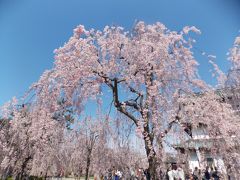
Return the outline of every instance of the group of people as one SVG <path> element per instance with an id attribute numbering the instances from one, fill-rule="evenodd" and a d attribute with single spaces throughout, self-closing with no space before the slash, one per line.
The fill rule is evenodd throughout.
<path id="1" fill-rule="evenodd" d="M 149 180 L 151 179 L 150 174 L 148 170 L 149 169 L 137 168 L 135 172 L 134 171 L 130 171 L 131 175 L 130 173 L 130 179 L 133 180 Z"/>
<path id="2" fill-rule="evenodd" d="M 204 171 L 202 171 L 196 167 L 195 168 L 192 174 L 191 173 L 192 179 L 197 180 L 203 180 L 201 179 L 208 180 L 219 180 L 220 178 L 219 172 L 218 171 L 216 167 L 211 167 L 211 168 L 207 166 Z"/>
<path id="3" fill-rule="evenodd" d="M 108 174 L 104 176 L 104 180 L 120 180 L 122 178 L 123 174 L 120 170 L 116 169 L 115 168 L 114 166 L 113 169 L 110 169 L 108 170 Z"/>
<path id="4" fill-rule="evenodd" d="M 99 179 L 104 180 L 137 180 L 150 180 L 150 174 L 147 169 L 139 168 L 132 169 L 130 168 L 125 169 L 122 171 L 114 167 L 109 169 L 108 170 L 104 175 L 102 175 Z M 96 178 L 96 180 L 98 179 L 99 178 Z M 123 172 L 124 170 L 124 174 Z"/>
<path id="5" fill-rule="evenodd" d="M 166 177 L 165 179 L 170 180 L 219 180 L 220 178 L 220 176 L 218 171 L 216 167 L 211 167 L 211 168 L 207 166 L 205 170 L 203 171 L 197 167 L 192 171 L 188 172 L 190 173 L 185 173 L 181 166 L 178 166 L 174 165 L 167 170 Z"/>
<path id="6" fill-rule="evenodd" d="M 174 179 L 179 180 L 185 180 L 185 175 L 184 171 L 181 166 L 178 166 L 178 167 L 174 165 L 175 166 L 172 166 L 167 170 L 166 177 L 167 180 L 176 180 Z"/>
<path id="7" fill-rule="evenodd" d="M 182 165 L 172 165 L 164 174 L 160 173 L 160 175 L 161 179 L 172 180 L 219 180 L 220 176 L 218 171 L 216 167 L 211 167 L 211 168 L 207 166 L 205 170 L 198 169 L 198 167 L 196 167 L 192 172 L 192 170 L 189 172 L 185 172 L 181 166 Z M 133 180 L 151 180 L 150 174 L 146 168 L 146 170 L 142 168 L 132 169 L 129 168 L 122 171 L 114 167 L 109 169 L 108 170 L 101 178 L 98 179 L 105 180 Z"/>

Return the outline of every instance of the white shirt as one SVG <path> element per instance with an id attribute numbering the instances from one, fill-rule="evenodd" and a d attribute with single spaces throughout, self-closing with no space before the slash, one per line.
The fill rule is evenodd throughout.
<path id="1" fill-rule="evenodd" d="M 174 178 L 178 178 L 178 171 L 176 170 L 172 170 L 172 173 Z"/>
<path id="2" fill-rule="evenodd" d="M 185 180 L 184 172 L 182 168 L 178 168 L 178 178 L 181 178 L 181 180 Z"/>
<path id="3" fill-rule="evenodd" d="M 168 172 L 168 174 L 169 180 L 174 180 L 174 178 L 172 170 Z"/>
<path id="4" fill-rule="evenodd" d="M 122 177 L 122 173 L 119 171 L 117 171 L 116 174 L 117 176 Z"/>

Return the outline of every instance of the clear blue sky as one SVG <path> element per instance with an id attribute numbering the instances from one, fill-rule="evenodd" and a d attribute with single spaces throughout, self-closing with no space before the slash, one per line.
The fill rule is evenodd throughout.
<path id="1" fill-rule="evenodd" d="M 14 96 L 20 97 L 28 88 L 33 82 L 37 81 L 39 77 L 45 69 L 51 68 L 53 63 L 53 50 L 63 44 L 71 36 L 73 28 L 79 24 L 83 24 L 88 28 L 94 28 L 101 29 L 106 25 L 119 25 L 124 27 L 129 30 L 136 20 L 142 20 L 148 23 L 152 23 L 159 21 L 163 23 L 172 30 L 179 30 L 186 25 L 194 25 L 202 30 L 202 35 L 198 37 L 196 46 L 200 49 L 216 55 L 218 64 L 225 70 L 227 69 L 226 57 L 226 53 L 231 46 L 240 29 L 240 0 L 0 0 L 0 85 L 0 105 Z M 212 82 L 208 78 L 209 74 L 207 68 L 206 59 L 198 54 L 195 54 L 201 65 L 200 73 L 203 79 Z"/>

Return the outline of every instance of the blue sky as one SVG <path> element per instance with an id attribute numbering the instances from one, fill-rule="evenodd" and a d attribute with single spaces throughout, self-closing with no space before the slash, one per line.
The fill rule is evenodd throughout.
<path id="1" fill-rule="evenodd" d="M 0 105 L 14 96 L 20 97 L 28 88 L 33 82 L 37 81 L 39 77 L 45 69 L 51 68 L 53 63 L 53 50 L 62 45 L 72 34 L 72 29 L 79 24 L 83 24 L 88 28 L 102 29 L 106 25 L 120 25 L 130 30 L 136 20 L 142 20 L 148 23 L 153 23 L 159 21 L 163 23 L 171 30 L 180 30 L 186 25 L 194 25 L 202 30 L 202 35 L 198 36 L 196 46 L 199 49 L 217 56 L 217 63 L 226 71 L 228 67 L 226 60 L 226 53 L 233 43 L 235 37 L 239 35 L 240 25 L 240 0 L 138 0 L 42 0 L 0 0 L 0 94 Z M 208 66 L 205 58 L 196 52 L 196 57 L 200 63 L 200 74 L 202 78 L 211 83 L 209 79 Z"/>

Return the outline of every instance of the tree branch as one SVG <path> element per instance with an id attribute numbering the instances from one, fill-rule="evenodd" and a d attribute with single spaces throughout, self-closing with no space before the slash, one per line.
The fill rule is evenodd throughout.
<path id="1" fill-rule="evenodd" d="M 120 112 L 124 114 L 132 120 L 133 120 L 136 125 L 137 125 L 138 119 L 134 117 L 131 113 L 129 113 L 123 105 L 123 104 L 119 102 L 118 91 L 118 81 L 116 77 L 114 80 L 114 84 L 112 89 L 113 95 L 114 105 L 117 109 Z"/>

